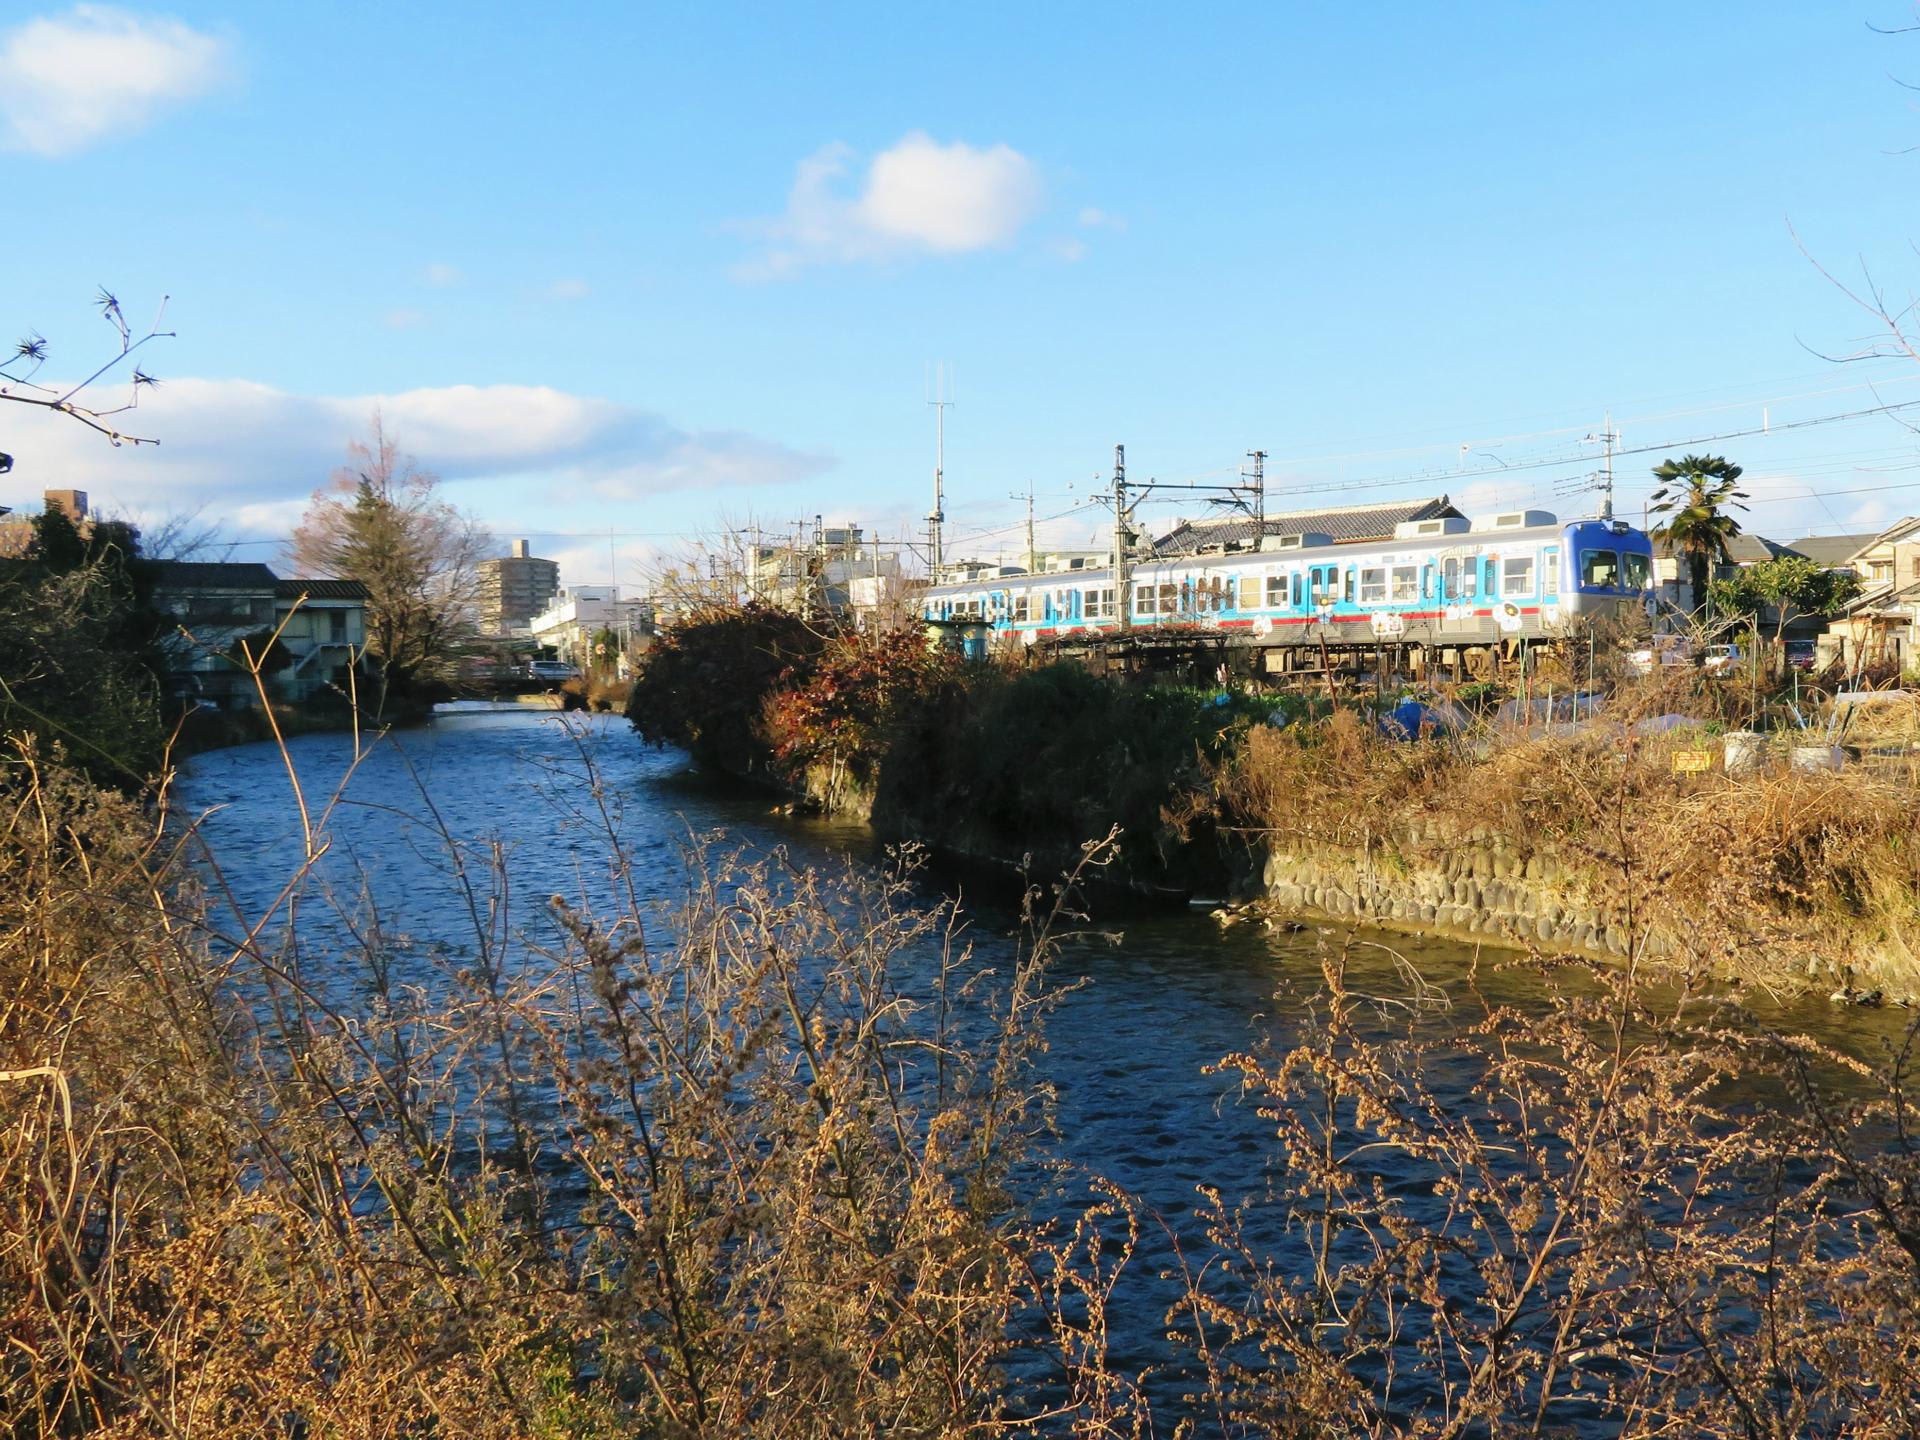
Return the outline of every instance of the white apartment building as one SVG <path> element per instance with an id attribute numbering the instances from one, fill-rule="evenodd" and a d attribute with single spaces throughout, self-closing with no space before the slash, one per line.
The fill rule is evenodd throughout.
<path id="1" fill-rule="evenodd" d="M 620 639 L 621 668 L 624 673 L 626 656 L 645 647 L 654 631 L 655 613 L 653 601 L 647 597 L 621 598 L 618 587 L 599 585 L 562 586 L 545 610 L 531 618 L 529 632 L 537 642 L 584 671 L 590 666 L 594 636 L 612 630 Z"/>

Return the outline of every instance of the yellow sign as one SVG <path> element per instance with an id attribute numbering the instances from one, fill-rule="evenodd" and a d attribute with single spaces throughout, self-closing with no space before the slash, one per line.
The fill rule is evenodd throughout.
<path id="1" fill-rule="evenodd" d="M 1708 771 L 1712 768 L 1712 752 L 1707 750 L 1687 749 L 1673 752 L 1672 761 L 1672 768 L 1675 773 L 1700 773 Z"/>

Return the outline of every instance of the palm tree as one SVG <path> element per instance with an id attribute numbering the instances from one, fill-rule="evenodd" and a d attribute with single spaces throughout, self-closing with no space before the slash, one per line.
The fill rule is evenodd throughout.
<path id="1" fill-rule="evenodd" d="M 1687 563 L 1692 598 L 1696 607 L 1707 602 L 1711 566 L 1731 562 L 1730 540 L 1742 532 L 1738 521 L 1725 511 L 1728 506 L 1745 510 L 1746 493 L 1735 487 L 1744 469 L 1720 456 L 1687 454 L 1677 461 L 1669 458 L 1652 470 L 1660 485 L 1650 499 L 1648 515 L 1665 517 L 1651 532 L 1653 538 Z"/>

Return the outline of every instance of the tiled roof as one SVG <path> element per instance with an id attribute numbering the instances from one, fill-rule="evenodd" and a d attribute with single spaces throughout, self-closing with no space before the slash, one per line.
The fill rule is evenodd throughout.
<path id="1" fill-rule="evenodd" d="M 1868 533 L 1810 536 L 1788 542 L 1787 549 L 1824 566 L 1835 567 L 1845 565 L 1853 556 L 1869 546 L 1878 532 Z"/>
<path id="2" fill-rule="evenodd" d="M 153 573 L 156 588 L 175 590 L 273 590 L 278 579 L 268 566 L 258 563 L 161 561 L 154 563 Z"/>
<path id="3" fill-rule="evenodd" d="M 1738 565 L 1746 565 L 1777 558 L 1794 548 L 1744 531 L 1728 539 L 1729 562 Z M 1675 550 L 1665 539 L 1654 542 L 1658 554 L 1666 558 L 1674 558 Z"/>
<path id="4" fill-rule="evenodd" d="M 1461 516 L 1445 495 L 1419 501 L 1397 501 L 1370 505 L 1266 515 L 1263 530 L 1248 516 L 1231 516 L 1220 519 L 1185 522 L 1154 542 L 1153 553 L 1157 556 L 1188 554 L 1203 546 L 1222 544 L 1252 545 L 1258 534 L 1277 535 L 1320 532 L 1336 542 L 1357 542 L 1391 537 L 1397 525 L 1408 521 Z"/>
<path id="5" fill-rule="evenodd" d="M 356 579 L 307 578 L 303 579 L 277 579 L 274 586 L 276 598 L 295 599 L 303 595 L 314 600 L 364 600 L 369 596 L 366 586 Z"/>

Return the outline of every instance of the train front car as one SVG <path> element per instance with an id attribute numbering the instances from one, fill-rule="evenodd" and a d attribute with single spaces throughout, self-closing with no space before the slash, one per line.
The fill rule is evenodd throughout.
<path id="1" fill-rule="evenodd" d="M 1569 619 L 1585 620 L 1653 613 L 1655 581 L 1651 540 L 1646 533 L 1620 520 L 1573 521 L 1564 527 L 1562 550 L 1567 572 L 1563 589 L 1564 609 Z"/>

